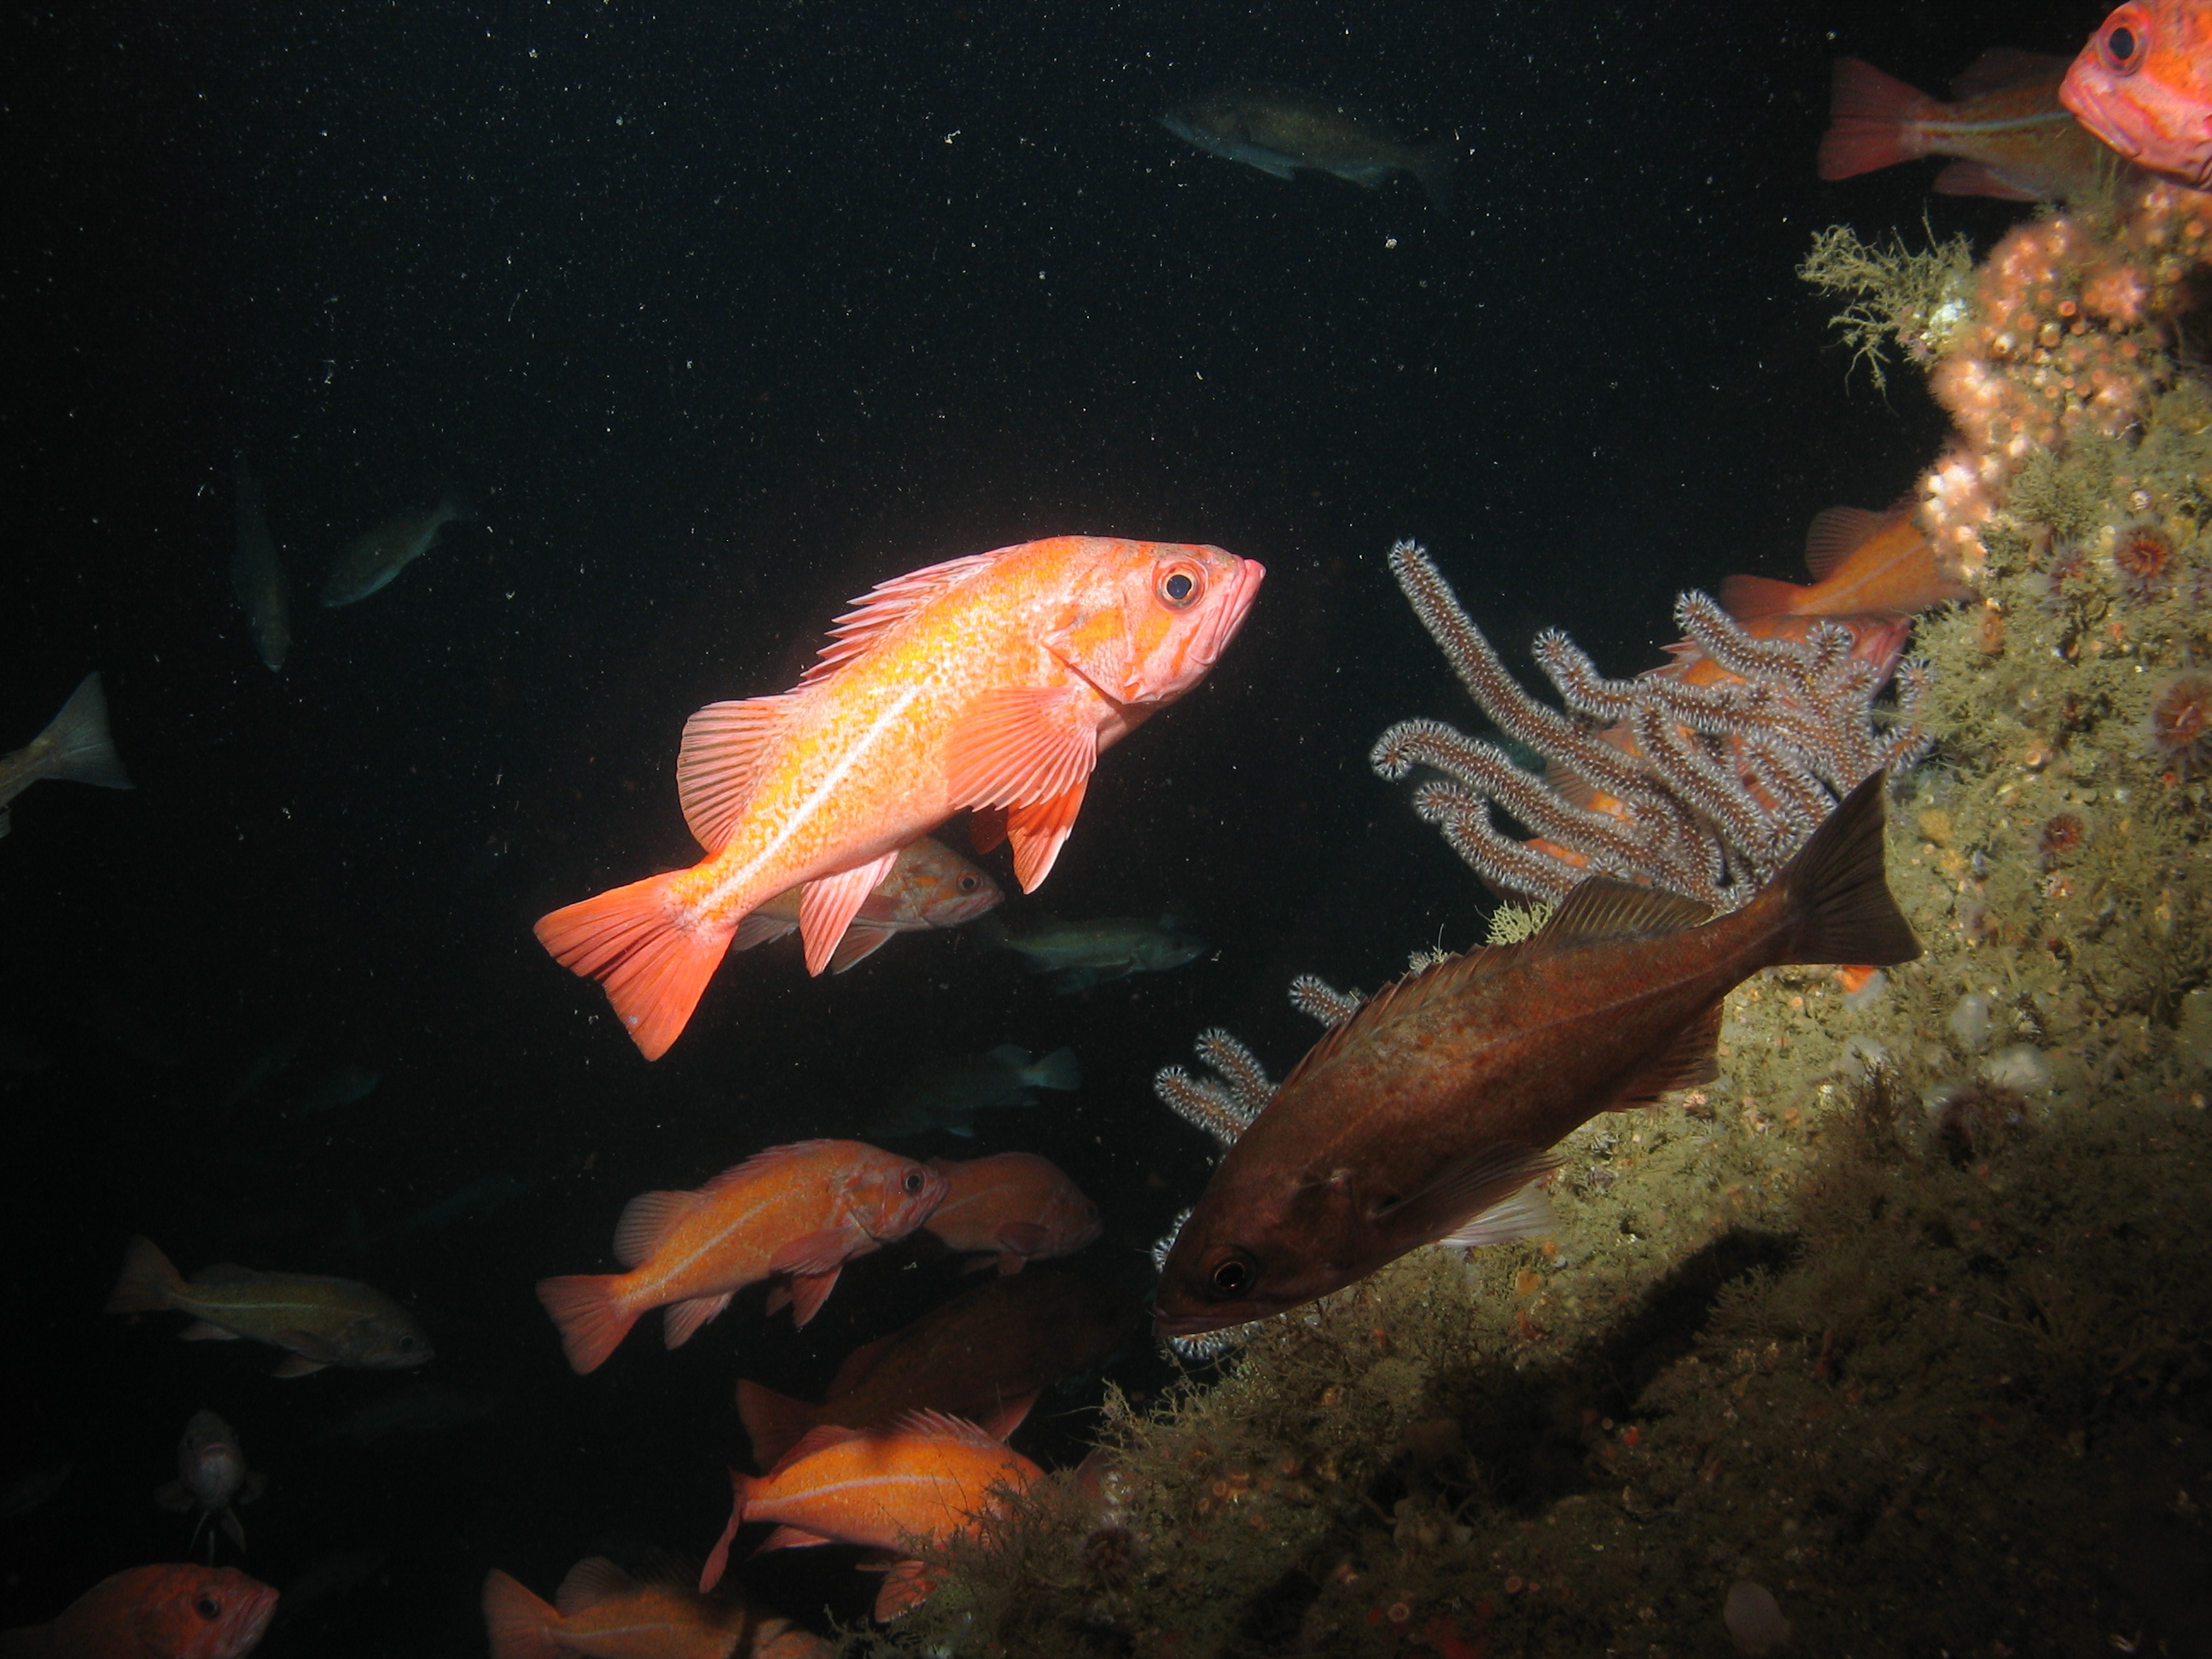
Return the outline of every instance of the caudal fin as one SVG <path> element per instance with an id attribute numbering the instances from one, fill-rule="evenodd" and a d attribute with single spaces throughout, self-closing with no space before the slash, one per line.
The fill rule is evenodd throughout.
<path id="1" fill-rule="evenodd" d="M 576 1275 L 550 1278 L 538 1282 L 536 1288 L 538 1297 L 559 1330 L 566 1356 L 577 1374 L 588 1374 L 605 1363 L 632 1328 L 639 1314 L 623 1304 L 617 1275 Z"/>
<path id="2" fill-rule="evenodd" d="M 712 923 L 689 912 L 674 897 L 672 887 L 685 872 L 672 872 L 626 885 L 550 913 L 537 922 L 535 934 L 555 959 L 575 973 L 600 980 L 613 1007 L 637 1047 L 648 1060 L 660 1057 L 681 1033 L 731 941 L 735 925 Z"/>
<path id="3" fill-rule="evenodd" d="M 1887 886 L 1884 867 L 1885 793 L 1887 773 L 1878 771 L 1856 787 L 1777 877 L 1772 888 L 1779 890 L 1794 924 L 1778 963 L 1891 965 L 1915 959 L 1922 953 L 1916 938 Z"/>
<path id="4" fill-rule="evenodd" d="M 46 777 L 127 790 L 133 787 L 109 733 L 106 702 L 100 675 L 96 671 L 83 679 L 36 743 L 46 750 L 41 771 Z"/>
<path id="5" fill-rule="evenodd" d="M 1080 1087 L 1082 1078 L 1080 1064 L 1072 1048 L 1064 1047 L 1036 1062 L 1029 1073 L 1028 1081 L 1035 1086 L 1061 1091 L 1073 1091 Z"/>
<path id="6" fill-rule="evenodd" d="M 550 1633 L 550 1627 L 559 1620 L 558 1612 L 508 1575 L 495 1568 L 487 1574 L 482 1595 L 482 1606 L 492 1659 L 560 1659 L 562 1650 Z"/>
<path id="7" fill-rule="evenodd" d="M 750 1440 L 755 1462 L 764 1471 L 776 1467 L 788 1449 L 816 1426 L 816 1407 L 803 1401 L 784 1395 L 745 1378 L 737 1382 L 737 1407 Z"/>
<path id="8" fill-rule="evenodd" d="M 1837 59 L 1832 84 L 1831 125 L 1823 137 L 1818 154 L 1817 175 L 1826 181 L 1844 179 L 1912 160 L 1928 153 L 1916 125 L 1932 102 L 1912 87 L 1855 58 Z"/>
<path id="9" fill-rule="evenodd" d="M 1809 588 L 1783 580 L 1744 574 L 1727 576 L 1720 586 L 1718 598 L 1723 609 L 1738 623 L 1747 623 L 1770 617 L 1796 615 L 1799 602 L 1813 591 Z"/>
<path id="10" fill-rule="evenodd" d="M 173 1263 L 150 1240 L 140 1235 L 131 1241 L 118 1279 L 105 1305 L 107 1313 L 122 1314 L 159 1311 L 172 1307 L 173 1295 L 183 1289 L 185 1282 Z"/>

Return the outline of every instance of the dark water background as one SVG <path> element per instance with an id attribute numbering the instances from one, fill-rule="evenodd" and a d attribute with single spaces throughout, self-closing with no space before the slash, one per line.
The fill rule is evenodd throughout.
<path id="1" fill-rule="evenodd" d="M 44 1619 L 109 1571 L 184 1554 L 190 1524 L 151 1504 L 191 1411 L 220 1410 L 273 1481 L 240 1565 L 282 1588 L 335 1559 L 354 1575 L 269 1638 L 268 1656 L 481 1653 L 477 1586 L 499 1565 L 544 1593 L 585 1553 L 705 1550 L 726 1511 L 735 1375 L 815 1392 L 846 1351 L 958 1287 L 956 1271 L 901 1249 L 859 1264 L 806 1333 L 762 1317 L 759 1291 L 673 1356 L 643 1330 L 597 1376 L 572 1376 L 529 1287 L 544 1273 L 603 1270 L 613 1218 L 635 1190 L 691 1184 L 771 1143 L 858 1131 L 917 1064 L 1007 1042 L 1080 1053 L 1082 1091 L 988 1123 L 975 1149 L 1044 1152 L 1100 1200 L 1109 1237 L 1073 1265 L 1145 1288 L 1143 1248 L 1204 1179 L 1205 1145 L 1152 1101 L 1148 1077 L 1221 1023 L 1284 1070 L 1313 1035 L 1281 996 L 1296 971 L 1373 988 L 1418 945 L 1469 943 L 1483 908 L 1478 886 L 1364 758 L 1393 718 L 1467 711 L 1380 563 L 1394 537 L 1422 538 L 1512 650 L 1556 623 L 1622 673 L 1656 661 L 1674 591 L 1741 569 L 1793 576 L 1804 521 L 1829 503 L 1889 501 L 1934 452 L 1942 422 L 1909 375 L 1874 396 L 1790 273 L 1820 225 L 1997 232 L 2018 209 L 1925 197 L 1931 164 L 1832 186 L 1811 176 L 1832 55 L 1852 50 L 1930 87 L 1998 42 L 2071 52 L 2102 5 L 1803 8 L 788 3 L 552 4 L 10 8 L 0 32 L 12 179 L 4 223 L 6 531 L 0 557 L 0 750 L 29 740 L 89 668 L 104 672 L 134 794 L 44 784 L 20 799 L 0 854 L 0 1026 L 52 1064 L 0 1074 L 10 1389 L 0 1477 L 66 1458 L 72 1478 L 30 1518 L 0 1522 L 0 1626 Z M 672 787 L 682 720 L 699 703 L 788 685 L 848 595 L 937 559 L 1071 529 L 1219 543 L 1270 568 L 1257 611 L 1210 684 L 1109 757 L 1041 902 L 1066 915 L 1187 911 L 1218 951 L 1193 968 L 1056 999 L 971 938 L 902 939 L 845 979 L 808 981 L 788 945 L 732 962 L 670 1057 L 649 1067 L 528 933 L 545 908 L 695 856 Z M 127 1236 L 142 1231 L 177 1257 L 359 1275 L 418 1307 L 440 1350 L 428 1372 L 270 1380 L 270 1349 L 176 1342 L 177 1320 L 99 1312 Z M 1402 178 L 1373 194 L 1311 174 L 1290 185 L 1184 148 L 1151 118 L 1235 74 L 1352 96 L 1464 147 L 1458 213 L 1441 218 Z M 302 605 L 282 677 L 260 665 L 227 586 L 235 451 L 262 477 L 276 536 L 303 586 L 351 533 L 464 482 L 483 511 L 381 594 L 336 613 Z M 321 1430 L 425 1379 L 496 1403 L 482 1421 L 357 1449 Z M 861 1583 L 817 1551 L 761 1562 L 750 1581 L 803 1614 Z M 228 1073 L 288 1033 L 300 1060 L 224 1123 L 213 1108 Z M 366 1100 L 309 1117 L 285 1103 L 341 1064 L 383 1072 Z M 404 1217 L 499 1176 L 525 1190 L 445 1226 L 392 1237 Z M 1017 1443 L 1049 1462 L 1079 1455 L 1082 1415 L 1048 1418 Z M 1170 1373 L 1141 1354 L 1115 1373 L 1141 1392 Z"/>

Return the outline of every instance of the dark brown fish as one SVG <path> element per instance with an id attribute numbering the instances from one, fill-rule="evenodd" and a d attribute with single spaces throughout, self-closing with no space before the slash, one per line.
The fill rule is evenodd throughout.
<path id="1" fill-rule="evenodd" d="M 976 1420 L 1000 1439 L 1018 1427 L 1043 1388 L 1103 1361 L 1138 1325 L 1142 1311 L 1134 1298 L 1110 1286 L 1048 1270 L 990 1281 L 941 1305 L 904 1329 L 852 1352 L 830 1385 L 827 1404 L 812 1405 L 741 1379 L 736 1399 L 760 1466 L 769 1469 L 805 1435 L 824 1424 L 864 1429 L 886 1424 L 910 1411 L 933 1410 Z"/>
<path id="2" fill-rule="evenodd" d="M 1310 1304 L 1428 1243 L 1484 1243 L 1523 1232 L 1528 1184 L 1556 1163 L 1547 1149 L 1598 1112 L 1650 1103 L 1666 1092 L 1711 1079 L 1724 994 L 1758 970 L 1790 963 L 1896 963 L 1917 957 L 1919 946 L 1887 889 L 1883 871 L 1883 773 L 1856 787 L 1784 870 L 1745 908 L 1712 921 L 1693 901 L 1600 877 L 1579 884 L 1542 932 L 1522 944 L 1474 951 L 1401 981 L 1322 1039 L 1224 1158 L 1167 1255 L 1155 1304 L 1161 1334 L 1188 1338 Z"/>

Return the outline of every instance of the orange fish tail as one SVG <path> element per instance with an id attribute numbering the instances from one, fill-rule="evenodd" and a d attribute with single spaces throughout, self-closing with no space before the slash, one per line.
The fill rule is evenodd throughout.
<path id="1" fill-rule="evenodd" d="M 573 1275 L 541 1279 L 536 1288 L 539 1300 L 559 1329 L 564 1351 L 573 1369 L 580 1375 L 591 1373 L 605 1361 L 629 1333 L 639 1314 L 627 1305 L 621 1289 L 621 1275 Z"/>
<path id="2" fill-rule="evenodd" d="M 741 1378 L 737 1386 L 737 1407 L 750 1440 L 755 1462 L 763 1471 L 775 1468 L 791 1447 L 816 1426 L 816 1408 L 805 1401 L 781 1395 L 750 1381 Z"/>
<path id="3" fill-rule="evenodd" d="M 729 945 L 736 924 L 708 921 L 687 910 L 674 896 L 673 885 L 686 872 L 673 872 L 621 887 L 544 915 L 534 928 L 537 937 L 556 960 L 575 973 L 599 980 L 626 1030 L 647 1060 L 659 1059 L 680 1035 Z"/>
<path id="4" fill-rule="evenodd" d="M 1790 923 L 1782 936 L 1777 963 L 1843 963 L 1887 966 L 1916 959 L 1921 953 L 1917 940 L 1887 888 L 1884 868 L 1885 796 L 1887 772 L 1878 771 L 1855 787 L 1777 877 L 1762 898 L 1784 905 Z"/>
<path id="5" fill-rule="evenodd" d="M 141 1236 L 131 1239 L 118 1279 L 106 1304 L 106 1312 L 117 1314 L 160 1311 L 173 1305 L 173 1293 L 184 1289 L 184 1280 L 172 1262 L 151 1241 Z"/>
<path id="6" fill-rule="evenodd" d="M 1746 574 L 1729 575 L 1721 584 L 1717 598 L 1723 610 L 1739 624 L 1747 624 L 1766 617 L 1799 614 L 1799 605 L 1814 590 L 1790 582 Z"/>
<path id="7" fill-rule="evenodd" d="M 1912 125 L 1929 106 L 1929 100 L 1914 88 L 1856 58 L 1844 58 L 1835 62 L 1832 88 L 1831 125 L 1824 135 L 1818 153 L 1818 176 L 1825 180 L 1836 180 L 1890 167 L 1929 153 Z"/>
<path id="8" fill-rule="evenodd" d="M 492 1659 L 559 1659 L 562 1650 L 550 1632 L 559 1615 L 555 1609 L 505 1572 L 495 1569 L 487 1574 L 482 1595 L 482 1606 Z"/>

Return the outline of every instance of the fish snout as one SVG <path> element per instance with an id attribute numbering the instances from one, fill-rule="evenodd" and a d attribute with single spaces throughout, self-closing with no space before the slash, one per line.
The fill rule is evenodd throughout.
<path id="1" fill-rule="evenodd" d="M 1229 576 L 1230 588 L 1217 599 L 1215 611 L 1193 650 L 1193 659 L 1210 671 L 1240 630 L 1266 575 L 1265 567 L 1255 560 L 1236 556 L 1236 568 Z"/>

